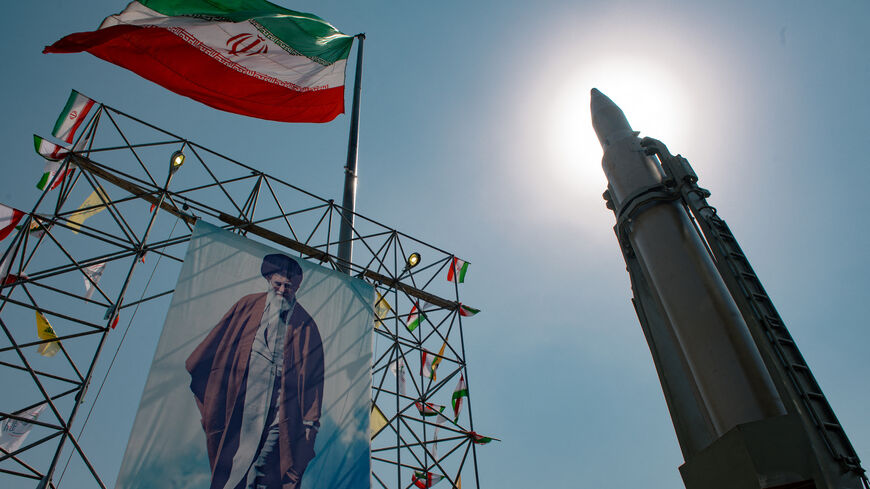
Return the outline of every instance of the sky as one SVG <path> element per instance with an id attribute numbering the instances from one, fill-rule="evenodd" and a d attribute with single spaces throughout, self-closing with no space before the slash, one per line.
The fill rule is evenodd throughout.
<path id="1" fill-rule="evenodd" d="M 686 156 L 742 246 L 866 466 L 870 455 L 868 328 L 865 310 L 870 294 L 868 204 L 864 194 L 870 182 L 866 134 L 870 112 L 870 3 L 859 1 L 810 2 L 806 1 L 583 1 L 371 2 L 280 0 L 280 6 L 319 15 L 347 34 L 365 33 L 357 211 L 472 262 L 461 297 L 484 311 L 464 326 L 476 430 L 504 440 L 477 449 L 482 487 L 683 487 L 677 467 L 683 462 L 648 348 L 632 308 L 628 276 L 612 228 L 615 219 L 600 196 L 607 186 L 600 166 L 601 152 L 590 123 L 589 90 L 596 87 L 621 106 L 635 130 L 665 142 L 672 153 Z M 277 123 L 246 118 L 205 107 L 86 54 L 42 55 L 42 47 L 69 33 L 95 29 L 104 17 L 124 9 L 122 0 L 20 2 L 6 9 L 9 22 L 0 37 L 0 53 L 6 64 L 0 85 L 7 116 L 0 121 L 0 135 L 6 153 L 0 203 L 31 209 L 42 164 L 33 153 L 31 133 L 48 133 L 71 88 L 328 198 L 340 199 L 347 144 L 348 115 L 322 125 Z M 132 414 L 99 434 L 99 450 L 123 451 Z M 139 399 L 145 375 L 112 378 L 116 395 Z M 157 332 L 150 341 L 129 348 L 155 348 Z M 118 467 L 104 468 L 113 479 Z"/>

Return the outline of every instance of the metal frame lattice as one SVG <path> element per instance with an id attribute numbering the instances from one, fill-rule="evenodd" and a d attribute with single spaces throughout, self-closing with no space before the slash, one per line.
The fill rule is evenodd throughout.
<path id="1" fill-rule="evenodd" d="M 110 107 L 99 104 L 75 148 L 62 162 L 62 169 L 77 168 L 54 189 L 49 184 L 21 222 L 19 231 L 5 239 L 2 256 L 10 266 L 0 285 L 0 390 L 0 423 L 30 421 L 33 427 L 24 444 L 12 452 L 0 451 L 0 487 L 64 487 L 64 477 L 78 488 L 86 478 L 102 489 L 118 469 L 88 458 L 90 432 L 104 430 L 90 415 L 128 333 L 144 325 L 136 316 L 163 319 L 194 224 L 198 218 L 337 270 L 344 270 L 374 285 L 391 307 L 374 329 L 372 402 L 387 421 L 372 438 L 372 487 L 408 488 L 415 471 L 444 476 L 441 487 L 460 487 L 462 473 L 467 487 L 479 487 L 470 397 L 460 417 L 454 420 L 449 399 L 460 376 L 469 384 L 458 285 L 445 279 L 454 255 L 356 213 L 352 223 L 353 263 L 341 262 L 335 255 L 343 207 L 270 175 Z M 33 315 L 42 313 L 57 334 L 56 340 L 37 338 Z M 423 376 L 424 354 L 442 358 L 435 379 Z M 447 406 L 444 417 L 423 417 L 417 408 L 423 403 Z M 183 168 L 169 177 L 169 155 L 181 149 L 187 157 Z M 413 305 L 425 314 L 420 326 L 410 332 L 406 320 Z M 106 262 L 105 273 L 97 283 L 87 278 L 82 269 Z M 61 348 L 54 357 L 41 356 L 36 349 L 56 341 Z M 43 403 L 46 407 L 35 422 L 22 416 L 26 411 Z M 404 265 L 413 251 L 425 258 L 419 266 L 410 269 Z M 399 359 L 407 374 L 404 385 L 394 373 Z M 79 204 L 92 194 L 100 203 L 83 208 Z M 92 297 L 85 296 L 84 280 L 96 287 Z M 81 224 L 77 222 L 87 211 L 100 211 Z M 117 347 L 111 360 L 106 350 Z"/>

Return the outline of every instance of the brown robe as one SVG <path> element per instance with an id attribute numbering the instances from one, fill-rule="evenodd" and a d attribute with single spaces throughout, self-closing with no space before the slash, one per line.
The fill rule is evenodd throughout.
<path id="1" fill-rule="evenodd" d="M 244 296 L 228 311 L 186 361 L 186 367 L 191 376 L 191 388 L 201 415 L 212 473 L 211 489 L 223 488 L 229 476 L 234 454 L 238 448 L 249 360 L 253 344 L 266 304 L 266 292 Z M 314 432 L 306 441 L 303 420 L 319 425 L 323 392 L 324 360 L 321 338 L 315 322 L 297 302 L 290 313 L 284 344 L 284 363 L 281 396 L 278 406 L 280 467 L 270 478 L 281 481 L 283 489 L 295 489 L 298 481 L 314 454 Z"/>

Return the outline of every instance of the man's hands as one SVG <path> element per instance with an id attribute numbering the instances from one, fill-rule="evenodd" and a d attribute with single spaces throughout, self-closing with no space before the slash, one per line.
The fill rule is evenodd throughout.
<path id="1" fill-rule="evenodd" d="M 303 424 L 305 428 L 305 437 L 306 441 L 312 441 L 317 433 L 319 423 L 312 421 L 303 420 Z"/>

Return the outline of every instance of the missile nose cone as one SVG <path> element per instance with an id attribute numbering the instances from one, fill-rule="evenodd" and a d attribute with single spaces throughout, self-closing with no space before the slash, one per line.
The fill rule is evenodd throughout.
<path id="1" fill-rule="evenodd" d="M 623 112 L 612 100 L 597 89 L 593 88 L 590 93 L 591 97 L 590 106 L 593 127 L 601 145 L 605 151 L 613 142 L 634 133 Z"/>

